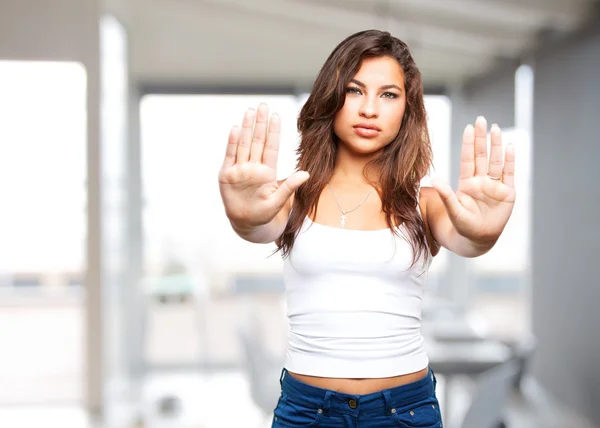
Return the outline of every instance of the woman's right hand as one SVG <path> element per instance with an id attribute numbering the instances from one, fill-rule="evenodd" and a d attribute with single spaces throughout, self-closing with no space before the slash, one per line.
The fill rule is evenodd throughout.
<path id="1" fill-rule="evenodd" d="M 269 110 L 265 104 L 260 104 L 256 112 L 252 108 L 245 112 L 241 130 L 234 126 L 230 133 L 224 162 L 219 173 L 219 186 L 226 213 L 235 229 L 246 230 L 270 223 L 284 206 L 295 190 L 308 179 L 309 175 L 306 171 L 297 171 L 281 183 L 276 180 L 276 171 L 280 139 L 281 123 L 278 115 L 274 113 L 269 122 Z"/>

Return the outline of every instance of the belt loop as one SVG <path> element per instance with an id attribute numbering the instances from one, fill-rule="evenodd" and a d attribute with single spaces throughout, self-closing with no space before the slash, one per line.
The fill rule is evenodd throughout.
<path id="1" fill-rule="evenodd" d="M 286 369 L 284 368 L 283 367 L 282 372 L 280 376 L 280 386 L 282 386 L 283 381 L 287 373 Z"/>
<path id="2" fill-rule="evenodd" d="M 393 405 L 390 391 L 391 390 L 387 389 L 382 391 L 382 394 L 384 398 L 385 404 L 386 415 L 392 414 L 391 413 L 391 412 Z"/>
<path id="3" fill-rule="evenodd" d="M 325 392 L 325 396 L 323 402 L 323 411 L 325 415 L 328 415 L 331 407 L 331 400 L 335 393 L 334 391 L 329 390 Z"/>
<path id="4" fill-rule="evenodd" d="M 431 372 L 432 378 L 434 385 L 435 388 L 437 384 L 437 381 L 434 370 L 431 367 L 429 368 Z"/>

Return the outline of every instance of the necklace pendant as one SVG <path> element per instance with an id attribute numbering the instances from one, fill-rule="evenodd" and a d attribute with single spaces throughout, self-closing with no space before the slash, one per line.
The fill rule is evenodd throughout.
<path id="1" fill-rule="evenodd" d="M 340 220 L 341 218 L 340 228 L 344 228 L 345 227 L 346 217 L 344 214 L 342 216 L 341 214 Z"/>

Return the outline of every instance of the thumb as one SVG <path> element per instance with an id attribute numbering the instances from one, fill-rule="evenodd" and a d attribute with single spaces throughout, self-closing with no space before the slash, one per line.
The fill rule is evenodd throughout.
<path id="1" fill-rule="evenodd" d="M 307 181 L 309 177 L 309 173 L 306 171 L 297 171 L 291 175 L 283 182 L 275 192 L 274 197 L 276 201 L 276 204 L 283 206 L 288 199 L 289 199 L 296 189 L 298 189 L 303 183 Z"/>
<path id="2" fill-rule="evenodd" d="M 449 184 L 442 180 L 437 178 L 432 181 L 432 185 L 437 192 L 438 192 L 451 220 L 452 220 L 458 217 L 463 209 L 454 192 Z"/>

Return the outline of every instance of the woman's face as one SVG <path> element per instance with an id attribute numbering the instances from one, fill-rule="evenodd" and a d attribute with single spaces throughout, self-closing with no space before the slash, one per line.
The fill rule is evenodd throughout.
<path id="1" fill-rule="evenodd" d="M 347 86 L 344 105 L 334 118 L 334 131 L 341 143 L 349 150 L 357 154 L 364 155 L 374 154 L 383 148 L 395 138 L 399 132 L 406 105 L 404 74 L 400 65 L 394 58 L 386 57 L 367 58 L 363 60 L 360 69 Z"/>

